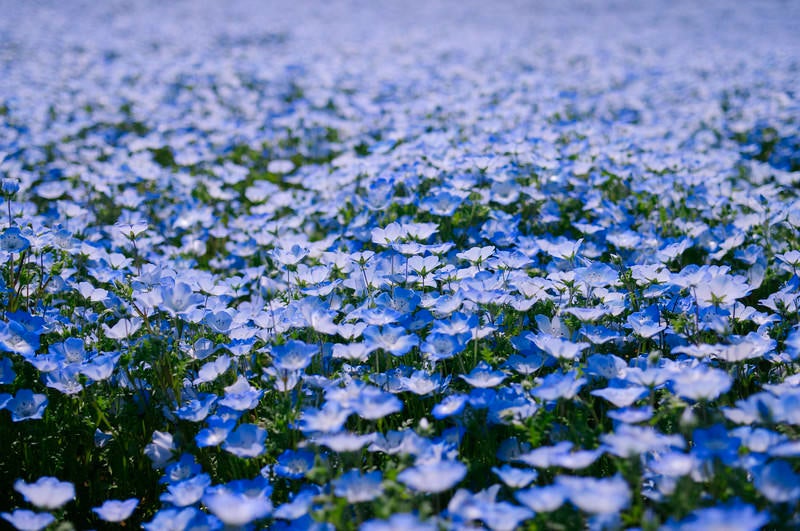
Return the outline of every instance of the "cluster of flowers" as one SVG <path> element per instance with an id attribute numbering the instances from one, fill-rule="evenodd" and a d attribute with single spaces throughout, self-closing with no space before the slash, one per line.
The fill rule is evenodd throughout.
<path id="1" fill-rule="evenodd" d="M 20 530 L 40 530 L 60 520 L 83 526 L 136 520 L 149 531 L 265 527 L 284 529 L 539 529 L 553 522 L 566 528 L 759 529 L 762 525 L 800 527 L 800 275 L 800 112 L 798 38 L 792 31 L 798 7 L 784 3 L 741 3 L 732 13 L 714 2 L 695 12 L 688 3 L 631 4 L 613 17 L 565 4 L 530 13 L 527 6 L 449 3 L 403 11 L 355 2 L 320 5 L 314 12 L 291 5 L 236 2 L 194 9 L 182 4 L 110 4 L 92 5 L 77 19 L 63 7 L 21 3 L 0 24 L 0 172 L 4 205 L 0 225 L 0 481 L 17 493 L 0 501 L 1 517 Z"/>

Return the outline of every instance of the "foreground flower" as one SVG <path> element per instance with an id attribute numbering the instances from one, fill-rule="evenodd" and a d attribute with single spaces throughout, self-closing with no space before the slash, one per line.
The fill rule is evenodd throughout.
<path id="1" fill-rule="evenodd" d="M 381 495 L 383 490 L 381 486 L 382 479 L 382 475 L 380 471 L 374 471 L 362 475 L 359 470 L 349 470 L 333 481 L 334 493 L 338 496 L 346 498 L 348 502 L 353 503 L 363 502 L 372 500 Z"/>
<path id="2" fill-rule="evenodd" d="M 118 500 L 109 500 L 105 502 L 100 506 L 92 509 L 98 516 L 101 519 L 108 522 L 120 522 L 129 518 L 139 503 L 139 499 L 134 498 L 122 501 Z"/>
<path id="3" fill-rule="evenodd" d="M 259 519 L 267 517 L 272 511 L 273 507 L 265 488 L 247 489 L 237 481 L 230 484 L 211 487 L 207 489 L 202 501 L 211 512 L 225 524 L 229 526 L 243 526 Z"/>
<path id="4" fill-rule="evenodd" d="M 386 520 L 378 520 L 376 519 L 365 522 L 361 528 L 361 531 L 406 531 L 410 530 L 419 531 L 435 531 L 439 528 L 433 523 L 420 521 L 418 517 L 414 515 L 406 513 L 400 513 L 392 516 Z"/>
<path id="5" fill-rule="evenodd" d="M 686 519 L 678 523 L 669 524 L 664 528 L 667 531 L 757 531 L 769 521 L 769 514 L 762 512 L 758 513 L 752 505 L 733 502 L 726 505 L 701 509 L 695 511 Z"/>
<path id="6" fill-rule="evenodd" d="M 397 477 L 397 479 L 415 491 L 431 493 L 441 492 L 451 488 L 465 477 L 468 468 L 462 463 L 458 461 L 443 460 L 428 464 L 419 465 L 403 470 Z"/>
<path id="7" fill-rule="evenodd" d="M 14 526 L 18 531 L 38 531 L 45 528 L 56 520 L 50 513 L 37 513 L 27 510 L 18 509 L 11 513 L 4 513 L 0 514 L 3 518 Z"/>
<path id="8" fill-rule="evenodd" d="M 41 419 L 48 402 L 46 395 L 35 393 L 29 389 L 23 389 L 18 392 L 16 396 L 7 402 L 6 407 L 11 413 L 12 419 L 15 422 L 27 420 Z"/>
<path id="9" fill-rule="evenodd" d="M 14 485 L 14 489 L 22 495 L 26 501 L 34 505 L 39 508 L 51 510 L 58 508 L 75 498 L 75 489 L 73 484 L 68 482 L 63 482 L 53 477 L 42 477 L 33 483 L 27 483 L 22 480 L 17 480 Z"/>

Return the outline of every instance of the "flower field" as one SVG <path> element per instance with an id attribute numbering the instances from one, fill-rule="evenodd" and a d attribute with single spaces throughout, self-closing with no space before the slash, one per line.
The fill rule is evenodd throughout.
<path id="1" fill-rule="evenodd" d="M 3 2 L 0 23 L 0 501 L 0 525 L 25 531 L 143 528 L 148 531 L 262 529 L 463 530 L 743 530 L 800 528 L 800 10 L 798 2 L 582 1 L 288 2 L 114 2 Z"/>

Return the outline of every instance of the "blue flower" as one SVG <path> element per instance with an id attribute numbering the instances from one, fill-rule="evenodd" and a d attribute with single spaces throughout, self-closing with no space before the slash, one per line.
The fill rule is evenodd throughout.
<path id="1" fill-rule="evenodd" d="M 42 477 L 33 483 L 27 483 L 22 480 L 17 480 L 14 485 L 14 489 L 21 494 L 26 501 L 39 508 L 51 510 L 56 509 L 62 506 L 75 498 L 75 489 L 73 484 L 69 482 L 61 481 L 53 477 Z"/>
<path id="2" fill-rule="evenodd" d="M 599 479 L 588 477 L 556 476 L 556 485 L 562 486 L 566 491 L 568 499 L 581 510 L 593 514 L 601 514 L 618 513 L 630 503 L 632 494 L 626 481 L 621 476 L 617 475 L 610 478 Z"/>
<path id="3" fill-rule="evenodd" d="M 447 460 L 443 460 L 418 465 L 406 469 L 398 474 L 397 479 L 415 491 L 429 493 L 435 493 L 444 491 L 451 488 L 464 478 L 467 472 L 467 468 L 464 464 L 457 461 Z"/>
<path id="4" fill-rule="evenodd" d="M 315 454 L 306 450 L 285 450 L 278 458 L 272 470 L 279 476 L 291 479 L 302 479 L 306 474 L 314 465 Z"/>
<path id="5" fill-rule="evenodd" d="M 517 468 L 506 464 L 501 467 L 493 467 L 492 471 L 508 486 L 515 489 L 524 487 L 537 479 L 538 475 L 537 470 Z"/>
<path id="6" fill-rule="evenodd" d="M 560 484 L 550 485 L 551 486 L 534 487 L 524 490 L 519 490 L 514 493 L 514 496 L 517 500 L 536 512 L 552 512 L 559 508 L 566 500 L 570 492 L 568 488 Z"/>
<path id="7" fill-rule="evenodd" d="M 318 488 L 308 487 L 292 497 L 289 502 L 283 504 L 276 508 L 272 514 L 273 518 L 288 520 L 296 520 L 308 515 L 315 497 L 319 494 Z"/>
<path id="8" fill-rule="evenodd" d="M 734 500 L 726 504 L 707 508 L 697 509 L 684 520 L 677 523 L 667 523 L 666 530 L 695 531 L 721 530 L 728 531 L 756 531 L 763 528 L 770 520 L 769 514 L 765 512 L 759 512 L 751 505 Z"/>
<path id="9" fill-rule="evenodd" d="M 502 371 L 495 370 L 485 362 L 481 360 L 468 375 L 460 375 L 461 378 L 473 387 L 482 388 L 496 387 L 502 383 L 506 376 Z"/>
<path id="10" fill-rule="evenodd" d="M 301 341 L 294 340 L 290 340 L 282 345 L 276 345 L 272 347 L 273 363 L 278 369 L 285 370 L 303 370 L 308 367 L 315 355 L 319 353 L 319 346 L 307 344 Z"/>
<path id="11" fill-rule="evenodd" d="M 543 400 L 552 401 L 561 398 L 570 399 L 574 397 L 587 381 L 585 377 L 578 378 L 575 370 L 565 373 L 557 372 L 550 374 L 539 380 L 539 385 L 532 390 L 532 395 Z"/>
<path id="12" fill-rule="evenodd" d="M 346 498 L 349 503 L 356 503 L 370 501 L 382 495 L 383 489 L 381 485 L 383 477 L 380 471 L 374 471 L 364 474 L 357 470 L 351 470 L 344 473 L 333 481 L 334 493 L 337 496 Z"/>
<path id="13" fill-rule="evenodd" d="M 385 520 L 379 520 L 375 519 L 366 521 L 361 527 L 361 531 L 405 531 L 409 530 L 420 531 L 435 531 L 439 528 L 435 523 L 421 521 L 417 516 L 407 513 L 397 513 Z"/>
<path id="14" fill-rule="evenodd" d="M 202 501 L 215 516 L 227 526 L 244 526 L 256 520 L 263 519 L 271 514 L 273 507 L 268 497 L 270 490 L 265 486 L 259 486 L 254 483 L 250 486 L 250 482 L 232 482 L 226 485 L 218 485 L 207 489 Z"/>
<path id="15" fill-rule="evenodd" d="M 177 507 L 183 507 L 194 504 L 200 500 L 204 493 L 206 488 L 211 485 L 211 478 L 206 474 L 200 474 L 167 486 L 168 492 L 160 496 L 160 500 L 171 504 Z"/>
<path id="16" fill-rule="evenodd" d="M 106 500 L 101 506 L 92 509 L 98 516 L 101 520 L 109 522 L 121 522 L 129 518 L 139 503 L 139 499 L 132 498 L 123 501 L 117 500 Z"/>
<path id="17" fill-rule="evenodd" d="M 221 445 L 223 449 L 241 458 L 251 458 L 262 454 L 265 450 L 266 430 L 253 424 L 243 424 L 227 435 L 225 442 Z"/>
<path id="18" fill-rule="evenodd" d="M 13 361 L 9 358 L 0 358 L 0 385 L 5 385 L 12 384 L 16 376 L 16 373 L 13 368 Z"/>
<path id="19" fill-rule="evenodd" d="M 31 389 L 22 389 L 17 392 L 16 396 L 7 402 L 6 407 L 11 413 L 12 419 L 15 422 L 27 420 L 40 419 L 43 417 L 44 411 L 48 403 L 47 395 L 41 394 L 35 394 Z"/>
<path id="20" fill-rule="evenodd" d="M 28 330 L 21 324 L 13 320 L 6 322 L 0 321 L 0 350 L 25 355 L 32 355 L 39 347 L 39 334 Z"/>
<path id="21" fill-rule="evenodd" d="M 800 475 L 795 473 L 791 465 L 785 460 L 775 460 L 756 469 L 753 474 L 755 487 L 765 498 L 774 503 L 792 503 L 800 499 Z"/>
<path id="22" fill-rule="evenodd" d="M 216 531 L 221 530 L 223 526 L 221 521 L 214 516 L 204 513 L 198 509 L 193 507 L 188 507 L 181 509 L 163 509 L 156 513 L 152 521 L 142 524 L 142 526 L 146 531 L 172 531 L 178 529 L 200 529 L 212 531 Z"/>
<path id="23" fill-rule="evenodd" d="M 49 513 L 37 513 L 28 510 L 18 509 L 11 513 L 4 512 L 0 514 L 3 518 L 14 526 L 18 531 L 40 531 L 55 521 L 55 517 Z"/>
<path id="24" fill-rule="evenodd" d="M 239 411 L 244 411 L 254 409 L 258 404 L 265 391 L 254 388 L 247 380 L 244 376 L 239 376 L 235 382 L 229 386 L 225 387 L 225 394 L 223 398 L 218 401 L 220 405 Z"/>
<path id="25" fill-rule="evenodd" d="M 228 419 L 218 416 L 207 417 L 207 428 L 202 429 L 195 437 L 195 441 L 200 448 L 211 446 L 217 446 L 226 441 L 229 434 L 235 426 L 237 421 L 236 418 Z"/>

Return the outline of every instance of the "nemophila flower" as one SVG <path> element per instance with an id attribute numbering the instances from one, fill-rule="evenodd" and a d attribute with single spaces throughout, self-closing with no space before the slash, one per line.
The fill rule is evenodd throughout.
<path id="1" fill-rule="evenodd" d="M 7 393 L 0 393 L 0 409 L 4 409 L 11 400 L 13 396 Z"/>
<path id="2" fill-rule="evenodd" d="M 218 401 L 221 406 L 228 407 L 237 411 L 244 411 L 254 409 L 258 404 L 265 391 L 257 389 L 251 385 L 245 377 L 240 375 L 234 383 L 229 386 L 225 387 L 225 395 Z"/>
<path id="3" fill-rule="evenodd" d="M 432 409 L 431 413 L 437 420 L 441 420 L 450 416 L 459 415 L 463 410 L 468 401 L 469 397 L 463 394 L 454 394 L 446 397 Z"/>
<path id="4" fill-rule="evenodd" d="M 200 422 L 206 418 L 209 414 L 211 409 L 216 403 L 218 399 L 217 395 L 200 393 L 196 398 L 192 398 L 186 402 L 174 412 L 178 418 L 192 422 Z"/>
<path id="5" fill-rule="evenodd" d="M 202 467 L 196 461 L 193 455 L 188 453 L 183 453 L 177 461 L 168 464 L 162 477 L 158 482 L 170 484 L 179 482 L 202 473 Z"/>
<path id="6" fill-rule="evenodd" d="M 351 340 L 359 338 L 362 334 L 365 328 L 368 326 L 367 323 L 362 322 L 350 323 L 345 322 L 337 325 L 337 332 L 343 339 L 347 340 Z"/>
<path id="7" fill-rule="evenodd" d="M 318 488 L 307 487 L 292 497 L 290 497 L 290 501 L 281 505 L 274 510 L 272 517 L 276 519 L 291 520 L 296 520 L 308 515 L 313 503 L 314 499 L 319 493 Z"/>
<path id="8" fill-rule="evenodd" d="M 622 424 L 617 426 L 614 432 L 601 435 L 601 440 L 609 452 L 620 457 L 629 457 L 655 451 L 666 451 L 672 448 L 684 448 L 686 444 L 682 436 L 678 435 L 663 435 L 654 428 L 647 426 L 642 427 L 629 424 Z"/>
<path id="9" fill-rule="evenodd" d="M 133 318 L 129 319 L 121 319 L 112 327 L 102 324 L 105 336 L 110 339 L 120 340 L 129 338 L 138 331 L 141 327 L 143 320 L 139 318 Z"/>
<path id="10" fill-rule="evenodd" d="M 301 479 L 313 468 L 314 464 L 315 454 L 306 450 L 285 450 L 278 458 L 276 463 L 273 468 L 276 475 L 291 479 Z"/>
<path id="11" fill-rule="evenodd" d="M 261 481 L 257 480 L 250 481 L 236 481 L 226 484 L 209 487 L 202 499 L 202 503 L 218 518 L 227 526 L 244 526 L 252 522 L 269 516 L 272 511 L 273 507 L 269 497 L 271 490 L 266 480 Z"/>
<path id="12" fill-rule="evenodd" d="M 172 483 L 167 486 L 168 492 L 161 495 L 160 500 L 178 507 L 183 507 L 192 505 L 199 501 L 205 492 L 205 489 L 211 485 L 211 478 L 206 474 L 199 474 L 199 475 L 180 481 L 176 483 Z"/>
<path id="13" fill-rule="evenodd" d="M 626 481 L 621 476 L 617 475 L 610 478 L 597 479 L 589 477 L 557 476 L 555 483 L 566 490 L 567 498 L 582 511 L 593 514 L 600 514 L 617 513 L 627 506 L 631 500 L 631 491 Z"/>
<path id="14" fill-rule="evenodd" d="M 362 390 L 358 400 L 351 405 L 359 417 L 373 421 L 403 410 L 403 402 L 398 398 L 392 394 L 373 387 L 367 387 Z"/>
<path id="15" fill-rule="evenodd" d="M 188 357 L 194 360 L 202 360 L 208 357 L 217 350 L 217 346 L 210 339 L 204 338 L 200 338 L 194 342 L 191 346 L 187 346 L 181 344 L 182 351 L 186 353 Z"/>
<path id="16" fill-rule="evenodd" d="M 406 469 L 399 473 L 397 477 L 399 481 L 415 491 L 421 492 L 432 493 L 442 492 L 451 488 L 465 477 L 467 470 L 466 466 L 462 462 L 451 460 L 443 460 L 417 465 Z"/>
<path id="17" fill-rule="evenodd" d="M 302 411 L 298 425 L 299 429 L 305 433 L 314 432 L 320 432 L 327 433 L 336 432 L 342 429 L 347 418 L 353 411 L 349 409 L 343 408 L 334 402 L 326 402 L 321 409 L 311 408 L 307 408 Z"/>
<path id="18" fill-rule="evenodd" d="M 49 513 L 37 513 L 29 510 L 17 509 L 10 513 L 5 512 L 0 514 L 3 518 L 20 531 L 39 531 L 47 527 L 55 521 L 55 517 Z"/>
<path id="19" fill-rule="evenodd" d="M 31 247 L 30 246 L 30 241 L 22 235 L 22 232 L 19 227 L 13 226 L 6 228 L 0 236 L 0 249 L 9 253 L 20 253 Z"/>
<path id="20" fill-rule="evenodd" d="M 335 358 L 348 360 L 352 362 L 366 362 L 370 355 L 374 350 L 374 348 L 370 348 L 366 343 L 335 343 L 332 348 L 332 357 Z"/>
<path id="21" fill-rule="evenodd" d="M 449 501 L 446 513 L 453 520 L 457 522 L 467 522 L 479 519 L 485 514 L 488 507 L 496 503 L 496 498 L 501 486 L 496 484 L 478 492 L 473 493 L 465 489 L 458 489 Z"/>
<path id="22" fill-rule="evenodd" d="M 207 417 L 207 427 L 199 431 L 195 438 L 197 445 L 201 448 L 211 446 L 217 446 L 224 442 L 236 425 L 237 420 L 233 418 L 228 419 L 217 416 Z"/>
<path id="23" fill-rule="evenodd" d="M 541 468 L 549 468 L 555 466 L 572 469 L 582 469 L 592 464 L 603 453 L 602 449 L 590 451 L 584 450 L 572 451 L 573 444 L 568 441 L 564 441 L 549 447 L 544 446 L 534 449 L 527 453 L 518 456 L 517 460 L 529 465 Z"/>
<path id="24" fill-rule="evenodd" d="M 674 451 L 670 451 L 663 453 L 654 453 L 651 457 L 647 464 L 648 468 L 657 474 L 670 477 L 679 477 L 688 475 L 694 471 L 699 463 L 695 456 Z"/>
<path id="25" fill-rule="evenodd" d="M 201 530 L 217 531 L 222 529 L 223 525 L 221 521 L 214 516 L 205 513 L 194 507 L 188 507 L 181 509 L 173 508 L 161 510 L 155 514 L 153 520 L 141 525 L 147 531 Z"/>
<path id="26" fill-rule="evenodd" d="M 223 354 L 216 359 L 203 365 L 198 372 L 197 378 L 194 379 L 192 383 L 195 385 L 214 381 L 230 367 L 231 359 L 227 354 Z"/>
<path id="27" fill-rule="evenodd" d="M 731 337 L 732 344 L 724 347 L 716 351 L 713 355 L 717 358 L 727 362 L 732 363 L 752 359 L 763 358 L 777 347 L 777 342 L 769 337 L 765 337 L 755 332 L 751 332 L 743 337 Z"/>
<path id="28" fill-rule="evenodd" d="M 649 406 L 639 408 L 627 407 L 607 412 L 607 416 L 619 422 L 630 424 L 634 424 L 647 421 L 651 419 L 654 413 L 653 408 Z"/>
<path id="29" fill-rule="evenodd" d="M 48 402 L 46 395 L 35 393 L 29 389 L 20 389 L 16 395 L 7 402 L 5 407 L 10 411 L 13 422 L 29 420 L 41 419 Z"/>
<path id="30" fill-rule="evenodd" d="M 774 503 L 779 503 L 796 502 L 800 497 L 800 475 L 796 474 L 791 465 L 786 460 L 774 460 L 765 465 L 758 467 L 753 473 L 754 483 L 756 488 L 765 498 Z"/>
<path id="31" fill-rule="evenodd" d="M 278 368 L 284 370 L 303 370 L 309 366 L 315 354 L 319 353 L 319 346 L 311 344 L 307 344 L 301 341 L 294 340 L 290 340 L 282 345 L 276 345 L 272 347 L 273 364 Z"/>
<path id="32" fill-rule="evenodd" d="M 150 458 L 152 463 L 152 468 L 163 468 L 172 458 L 174 453 L 177 449 L 173 440 L 173 436 L 168 432 L 154 431 L 152 442 L 145 446 L 144 452 L 146 456 Z"/>
<path id="33" fill-rule="evenodd" d="M 610 380 L 622 377 L 623 374 L 627 375 L 628 367 L 627 363 L 622 359 L 612 354 L 593 354 L 587 358 L 585 369 L 586 374 Z"/>
<path id="34" fill-rule="evenodd" d="M 222 444 L 223 449 L 239 457 L 244 458 L 255 457 L 262 454 L 265 450 L 265 443 L 267 434 L 265 430 L 253 424 L 242 424 L 228 434 L 226 439 Z"/>
<path id="35" fill-rule="evenodd" d="M 471 407 L 475 409 L 484 409 L 490 407 L 497 397 L 497 391 L 491 388 L 473 388 L 468 397 L 468 402 Z"/>
<path id="36" fill-rule="evenodd" d="M 729 390 L 733 382 L 732 378 L 723 370 L 713 368 L 703 365 L 692 368 L 688 368 L 684 371 L 674 375 L 670 379 L 673 385 L 674 391 L 677 396 L 694 400 L 713 400 Z"/>
<path id="37" fill-rule="evenodd" d="M 751 505 L 735 500 L 723 505 L 698 509 L 693 512 L 686 518 L 679 522 L 670 522 L 665 526 L 665 530 L 696 531 L 756 531 L 763 528 L 770 520 L 769 514 L 765 512 L 757 512 L 756 508 Z"/>
<path id="38" fill-rule="evenodd" d="M 451 358 L 464 350 L 469 339 L 461 335 L 455 335 L 436 333 L 430 333 L 425 340 L 420 346 L 420 350 L 434 363 Z"/>
<path id="39" fill-rule="evenodd" d="M 488 528 L 494 531 L 511 531 L 519 528 L 520 524 L 524 521 L 534 517 L 534 512 L 527 508 L 518 506 L 510 503 L 501 501 L 487 505 L 478 519 L 485 523 Z"/>
<path id="40" fill-rule="evenodd" d="M 525 469 L 513 467 L 507 464 L 506 464 L 501 467 L 493 467 L 492 472 L 494 473 L 508 486 L 515 489 L 525 487 L 532 482 L 535 481 L 538 476 L 538 471 L 531 469 Z"/>
<path id="41" fill-rule="evenodd" d="M 12 384 L 16 377 L 16 373 L 13 368 L 13 361 L 9 358 L 0 358 L 0 385 L 5 385 Z"/>
<path id="42" fill-rule="evenodd" d="M 390 430 L 386 435 L 377 432 L 374 440 L 368 449 L 371 452 L 380 452 L 392 455 L 420 455 L 428 449 L 432 444 L 429 440 L 422 437 L 410 429 L 405 429 L 401 431 Z"/>
<path id="43" fill-rule="evenodd" d="M 420 203 L 420 208 L 425 211 L 437 216 L 448 217 L 452 216 L 456 210 L 461 204 L 463 200 L 460 196 L 454 195 L 446 191 L 438 191 L 424 198 Z"/>
<path id="44" fill-rule="evenodd" d="M 346 431 L 339 431 L 341 432 L 324 434 L 316 436 L 311 441 L 320 446 L 324 446 L 336 452 L 355 452 L 372 443 L 376 437 L 376 433 L 360 434 L 353 433 Z"/>
<path id="45" fill-rule="evenodd" d="M 749 294 L 752 288 L 747 283 L 745 278 L 740 276 L 733 276 L 725 274 L 708 274 L 710 275 L 702 280 L 694 289 L 694 294 L 696 298 L 698 306 L 702 307 L 715 306 L 727 307 L 733 304 L 739 299 L 744 297 Z"/>
<path id="46" fill-rule="evenodd" d="M 699 428 L 693 431 L 693 441 L 692 454 L 703 460 L 718 459 L 724 463 L 730 465 L 738 458 L 738 452 L 742 442 L 740 438 L 732 436 L 722 424 L 716 424 L 706 429 Z"/>
<path id="47" fill-rule="evenodd" d="M 69 482 L 61 481 L 53 477 L 42 477 L 33 483 L 27 483 L 23 480 L 17 480 L 14 484 L 14 489 L 21 494 L 25 500 L 38 508 L 50 510 L 57 509 L 75 498 L 75 489 L 73 484 Z"/>
<path id="48" fill-rule="evenodd" d="M 382 484 L 382 475 L 380 471 L 374 471 L 363 474 L 358 470 L 351 470 L 344 473 L 340 476 L 332 481 L 335 496 L 346 498 L 349 503 L 356 503 L 370 501 L 382 495 L 383 491 Z"/>
<path id="49" fill-rule="evenodd" d="M 610 402 L 617 407 L 628 407 L 638 400 L 643 398 L 649 394 L 649 390 L 642 386 L 629 384 L 622 380 L 611 380 L 609 387 L 602 389 L 598 389 L 591 391 L 591 395 L 600 397 Z"/>
<path id="50" fill-rule="evenodd" d="M 106 352 L 98 355 L 92 358 L 88 363 L 84 363 L 80 368 L 80 372 L 94 381 L 103 381 L 109 379 L 113 373 L 121 356 L 120 352 Z"/>
<path id="51" fill-rule="evenodd" d="M 585 378 L 577 378 L 577 371 L 570 371 L 566 373 L 555 372 L 537 380 L 538 384 L 531 392 L 534 397 L 544 400 L 551 401 L 561 398 L 568 399 L 574 398 L 587 381 Z"/>
<path id="52" fill-rule="evenodd" d="M 101 520 L 114 523 L 123 521 L 129 518 L 139 503 L 139 499 L 131 498 L 123 501 L 119 500 L 107 500 L 99 507 L 91 509 Z"/>
<path id="53" fill-rule="evenodd" d="M 558 337 L 540 333 L 536 335 L 531 335 L 532 342 L 543 351 L 555 358 L 560 359 L 574 360 L 579 358 L 581 352 L 592 346 L 588 343 L 582 342 L 575 343 L 571 341 Z"/>
<path id="54" fill-rule="evenodd" d="M 6 322 L 0 321 L 0 350 L 25 355 L 32 355 L 39 347 L 39 334 L 33 333 L 29 331 L 21 324 L 13 320 Z"/>
<path id="55" fill-rule="evenodd" d="M 196 305 L 200 304 L 204 298 L 199 293 L 195 293 L 191 286 L 184 282 L 179 282 L 172 281 L 161 286 L 160 290 L 161 302 L 158 307 L 167 312 L 170 316 L 175 317 L 182 314 Z"/>
<path id="56" fill-rule="evenodd" d="M 482 388 L 496 387 L 502 383 L 506 376 L 502 371 L 492 369 L 492 367 L 482 360 L 468 375 L 460 375 L 461 378 L 473 387 Z"/>
<path id="57" fill-rule="evenodd" d="M 233 320 L 233 318 L 230 312 L 225 310 L 218 311 L 208 311 L 202 321 L 213 331 L 219 333 L 228 333 L 231 327 Z"/>
<path id="58" fill-rule="evenodd" d="M 404 376 L 400 376 L 400 382 L 403 390 L 408 391 L 420 396 L 424 396 L 433 393 L 442 392 L 450 382 L 450 377 L 442 378 L 440 374 L 429 374 L 427 371 L 415 370 L 408 377 Z"/>
<path id="59" fill-rule="evenodd" d="M 82 366 L 75 364 L 59 367 L 43 376 L 44 382 L 47 387 L 58 390 L 60 392 L 67 395 L 73 395 L 79 393 L 83 390 L 83 386 L 80 381 L 80 377 Z"/>
<path id="60" fill-rule="evenodd" d="M 435 531 L 439 528 L 435 523 L 422 521 L 415 515 L 407 513 L 396 513 L 387 519 L 383 520 L 374 519 L 364 522 L 361 527 L 361 531 L 405 531 L 409 530 L 422 531 Z"/>
<path id="61" fill-rule="evenodd" d="M 513 354 L 506 359 L 504 366 L 521 375 L 527 375 L 534 374 L 545 365 L 546 359 L 542 353 L 535 352 L 525 355 L 521 355 Z"/>
<path id="62" fill-rule="evenodd" d="M 395 356 L 402 356 L 409 352 L 411 349 L 419 344 L 419 338 L 414 334 L 407 334 L 404 328 L 397 326 L 388 326 L 379 327 L 372 325 L 363 330 L 364 343 L 371 349 L 375 349 L 379 348 Z"/>
<path id="63" fill-rule="evenodd" d="M 632 329 L 635 334 L 645 338 L 649 338 L 666 329 L 666 325 L 660 324 L 660 313 L 657 305 L 652 305 L 641 311 L 630 314 L 627 320 L 627 325 Z"/>
<path id="64" fill-rule="evenodd" d="M 568 487 L 558 484 L 540 487 L 533 487 L 523 490 L 519 490 L 514 493 L 514 497 L 524 505 L 536 512 L 552 512 L 559 508 L 566 500 L 569 494 Z"/>

